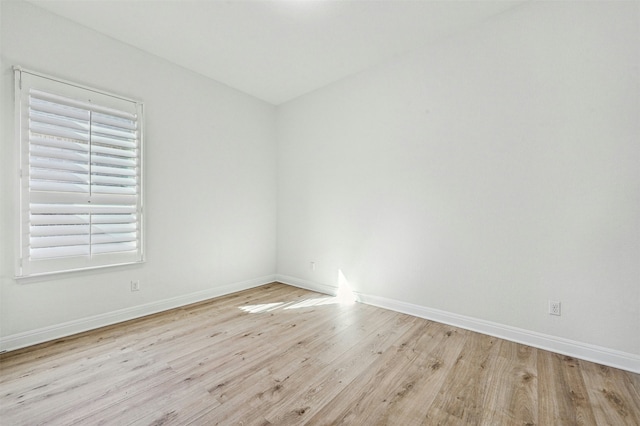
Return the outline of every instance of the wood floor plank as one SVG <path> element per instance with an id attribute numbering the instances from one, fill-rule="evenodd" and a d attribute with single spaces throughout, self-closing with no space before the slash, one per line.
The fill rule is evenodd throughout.
<path id="1" fill-rule="evenodd" d="M 422 355 L 409 365 L 403 376 L 398 382 L 397 388 L 391 398 L 387 397 L 383 400 L 384 408 L 375 421 L 381 421 L 386 424 L 419 425 L 423 423 L 427 417 L 429 410 L 443 385 L 462 349 L 467 337 L 467 332 L 445 325 L 431 323 L 434 333 Z"/>
<path id="2" fill-rule="evenodd" d="M 359 340 L 352 345 L 336 359 L 332 358 L 335 362 L 327 362 L 317 356 L 324 352 L 325 348 L 317 348 L 315 355 L 302 348 L 306 359 L 305 369 L 300 371 L 294 376 L 289 375 L 287 384 L 282 384 L 275 376 L 280 391 L 286 385 L 287 392 L 274 393 L 267 403 L 259 398 L 253 409 L 238 416 L 238 420 L 246 421 L 250 418 L 264 413 L 264 418 L 274 424 L 288 424 L 292 421 L 299 423 L 310 417 L 320 407 L 324 406 L 342 389 L 377 359 L 384 349 L 392 345 L 400 333 L 411 325 L 414 320 L 408 317 L 398 317 L 383 333 L 379 330 L 388 318 L 384 314 L 361 324 L 358 328 L 362 333 Z M 345 338 L 340 334 L 326 336 L 327 340 L 326 348 L 335 348 L 334 340 Z"/>
<path id="3" fill-rule="evenodd" d="M 296 373 L 300 376 L 306 367 L 306 362 L 312 359 L 317 366 L 323 365 L 320 361 L 307 354 L 311 350 L 322 350 L 323 344 L 327 345 L 327 335 L 320 331 L 329 327 L 326 322 L 318 321 L 312 326 L 305 328 L 299 327 L 296 334 L 289 335 L 287 340 L 278 343 L 281 350 L 272 350 L 269 358 L 263 362 L 247 365 L 246 363 L 241 373 L 233 373 L 220 377 L 220 383 L 210 389 L 211 393 L 223 403 L 239 398 L 249 400 L 249 395 L 246 388 L 249 382 L 253 387 L 262 385 L 264 390 L 273 387 L 282 388 L 281 382 L 285 381 L 290 375 Z M 332 315 L 330 321 L 335 320 L 336 316 Z"/>
<path id="4" fill-rule="evenodd" d="M 579 363 L 574 358 L 541 350 L 538 355 L 538 383 L 539 417 L 540 424 L 554 424 L 597 425 L 588 397 L 588 394 L 579 370 Z"/>
<path id="5" fill-rule="evenodd" d="M 414 362 L 420 353 L 418 348 L 422 346 L 420 343 L 425 335 L 425 330 L 429 324 L 421 321 L 416 321 L 392 346 L 383 351 L 380 357 L 366 370 L 362 372 L 314 416 L 310 419 L 310 424 L 322 424 L 328 418 L 333 419 L 334 424 L 348 424 L 355 419 L 360 419 L 366 423 L 366 418 L 371 414 L 376 415 L 375 411 L 378 405 L 390 398 L 396 383 L 403 387 L 402 381 L 398 379 L 409 365 Z"/>
<path id="6" fill-rule="evenodd" d="M 396 336 L 403 328 L 407 321 L 407 318 L 399 317 L 390 311 L 382 312 L 376 312 L 376 308 L 369 307 L 368 314 L 365 312 L 364 317 L 359 317 L 347 327 L 342 327 L 338 326 L 335 330 L 335 335 L 322 351 L 318 351 L 315 355 L 318 359 L 326 363 L 332 363 L 344 356 L 345 353 L 351 353 L 352 349 L 361 345 L 362 340 L 374 333 L 389 333 Z M 377 339 L 376 341 L 382 342 L 386 340 Z"/>
<path id="7" fill-rule="evenodd" d="M 327 323 L 334 320 L 334 316 L 318 315 L 316 310 L 308 310 L 306 316 L 292 315 L 287 315 L 280 317 L 268 315 L 265 320 L 260 320 L 259 332 L 252 335 L 242 334 L 235 337 L 233 342 L 226 342 L 214 353 L 198 354 L 189 362 L 185 363 L 183 358 L 170 363 L 176 370 L 186 373 L 192 378 L 197 377 L 209 391 L 221 398 L 220 393 L 229 391 L 235 383 L 241 382 L 244 372 L 250 372 L 286 355 L 292 355 L 294 351 L 290 348 L 295 348 L 300 351 L 307 336 L 312 335 L 319 330 L 327 329 Z M 282 335 L 275 347 L 271 342 L 271 336 L 278 333 Z"/>
<path id="8" fill-rule="evenodd" d="M 3 405 L 2 413 L 9 418 L 19 418 L 21 413 L 29 412 L 29 422 L 36 424 L 68 424 L 62 420 L 69 417 L 76 418 L 93 401 L 100 400 L 100 406 L 104 405 L 109 396 L 111 390 L 121 388 L 121 383 L 127 383 L 126 390 L 130 392 L 130 380 L 139 377 L 139 371 L 144 371 L 148 374 L 153 373 L 152 377 L 156 377 L 167 371 L 165 367 L 151 363 L 146 359 L 138 358 L 137 354 L 128 352 L 119 357 L 112 357 L 109 361 L 109 368 L 101 368 L 104 364 L 100 363 L 74 373 L 67 377 L 43 378 L 43 384 L 18 396 L 16 405 Z M 125 399 L 122 394 L 116 392 L 111 394 L 121 400 Z M 149 375 L 144 377 L 149 380 Z"/>
<path id="9" fill-rule="evenodd" d="M 617 369 L 602 366 L 586 361 L 580 361 L 582 375 L 589 397 L 590 405 L 596 419 L 597 424 L 628 425 L 640 425 L 640 394 L 627 374 Z"/>
<path id="10" fill-rule="evenodd" d="M 488 381 L 485 388 L 485 394 L 483 414 L 481 424 L 508 424 L 531 425 L 538 424 L 538 409 L 536 365 L 537 361 L 537 350 L 527 346 L 507 341 L 501 340 L 497 342 L 499 350 L 488 374 Z"/>
<path id="11" fill-rule="evenodd" d="M 161 383 L 143 393 L 139 393 L 133 398 L 126 399 L 115 405 L 94 412 L 75 422 L 79 425 L 116 424 L 169 424 L 184 417 L 191 416 L 195 412 L 187 410 L 185 406 L 189 405 L 191 410 L 197 412 L 204 411 L 218 404 L 215 399 L 211 398 L 206 391 L 177 375 L 173 374 L 168 380 Z"/>
<path id="12" fill-rule="evenodd" d="M 500 345 L 497 338 L 475 333 L 468 333 L 466 342 L 454 364 L 448 378 L 432 405 L 435 409 L 431 410 L 425 419 L 424 424 L 481 424 L 486 394 L 485 389 L 491 363 L 496 360 Z"/>
<path id="13" fill-rule="evenodd" d="M 335 298 L 275 283 L 203 302 L 0 355 L 0 425 L 186 425 L 190 424 L 251 425 L 349 424 L 358 425 L 640 425 L 640 375 L 579 360 L 414 317 L 361 304 L 343 305 Z"/>
<path id="14" fill-rule="evenodd" d="M 428 408 L 428 392 L 423 393 L 425 384 L 429 383 L 428 374 L 435 371 L 446 371 L 446 363 L 439 352 L 446 347 L 442 341 L 447 340 L 446 349 L 451 349 L 450 359 L 455 359 L 461 349 L 464 338 L 457 333 L 449 333 L 438 323 L 419 321 L 414 328 L 409 330 L 366 371 L 362 373 L 331 401 L 309 423 L 314 424 L 323 424 L 328 417 L 338 424 L 350 424 L 356 419 L 364 424 L 420 424 Z M 454 340 L 459 340 L 459 344 L 455 344 Z"/>

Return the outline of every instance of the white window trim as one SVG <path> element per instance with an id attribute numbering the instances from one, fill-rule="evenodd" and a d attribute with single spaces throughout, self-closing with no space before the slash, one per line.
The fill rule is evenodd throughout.
<path id="1" fill-rule="evenodd" d="M 17 168 L 19 187 L 17 193 L 16 213 L 19 225 L 16 237 L 15 275 L 16 279 L 125 265 L 145 262 L 144 253 L 145 230 L 144 211 L 144 107 L 142 102 L 33 71 L 14 66 L 15 86 L 15 136 L 18 149 Z M 113 253 L 88 256 L 74 256 L 39 260 L 31 259 L 29 255 L 30 227 L 30 203 L 34 200 L 52 197 L 59 202 L 63 202 L 68 197 L 75 204 L 77 199 L 61 193 L 30 191 L 29 158 L 29 106 L 25 101 L 29 96 L 28 84 L 23 84 L 23 78 L 37 82 L 30 88 L 43 89 L 37 83 L 56 85 L 63 91 L 71 91 L 73 95 L 66 93 L 56 93 L 77 100 L 83 95 L 89 95 L 100 99 L 95 105 L 103 106 L 107 109 L 124 105 L 136 115 L 137 131 L 137 172 L 135 176 L 137 180 L 135 195 L 129 197 L 134 199 L 137 237 L 137 249 L 128 253 Z M 116 198 L 119 196 L 99 195 L 86 196 L 88 204 L 95 200 Z M 87 204 L 93 213 L 95 205 Z M 55 88 L 48 91 L 56 94 Z M 89 228 L 94 228 L 90 221 Z M 94 174 L 89 173 L 92 179 Z"/>

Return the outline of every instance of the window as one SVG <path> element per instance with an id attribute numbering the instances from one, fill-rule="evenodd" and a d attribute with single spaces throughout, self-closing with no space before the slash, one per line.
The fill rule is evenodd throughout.
<path id="1" fill-rule="evenodd" d="M 21 277 L 142 262 L 143 258 L 142 135 L 142 104 L 137 102 L 59 80 L 26 70 L 16 69 L 16 123 L 20 149 L 19 231 L 17 276 Z"/>

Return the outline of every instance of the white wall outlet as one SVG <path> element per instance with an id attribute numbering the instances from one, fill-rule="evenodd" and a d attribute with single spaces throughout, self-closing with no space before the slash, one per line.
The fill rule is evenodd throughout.
<path id="1" fill-rule="evenodd" d="M 312 261 L 311 261 L 309 266 L 311 271 L 315 271 L 316 269 L 316 263 Z"/>
<path id="2" fill-rule="evenodd" d="M 560 316 L 561 314 L 561 302 L 557 301 L 553 301 L 549 300 L 548 309 L 549 314 L 552 315 Z"/>
<path id="3" fill-rule="evenodd" d="M 132 292 L 141 290 L 140 289 L 140 285 L 139 280 L 132 280 L 131 283 L 131 290 Z"/>

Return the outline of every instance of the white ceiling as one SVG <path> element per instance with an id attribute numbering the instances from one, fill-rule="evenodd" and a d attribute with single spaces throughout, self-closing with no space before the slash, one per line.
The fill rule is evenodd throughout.
<path id="1" fill-rule="evenodd" d="M 250 1 L 228 0 L 28 0 L 34 4 L 121 41 L 161 57 L 273 104 L 277 105 L 452 34 L 521 4 L 524 0 L 477 1 L 391 0 L 384 1 L 294 0 Z"/>

